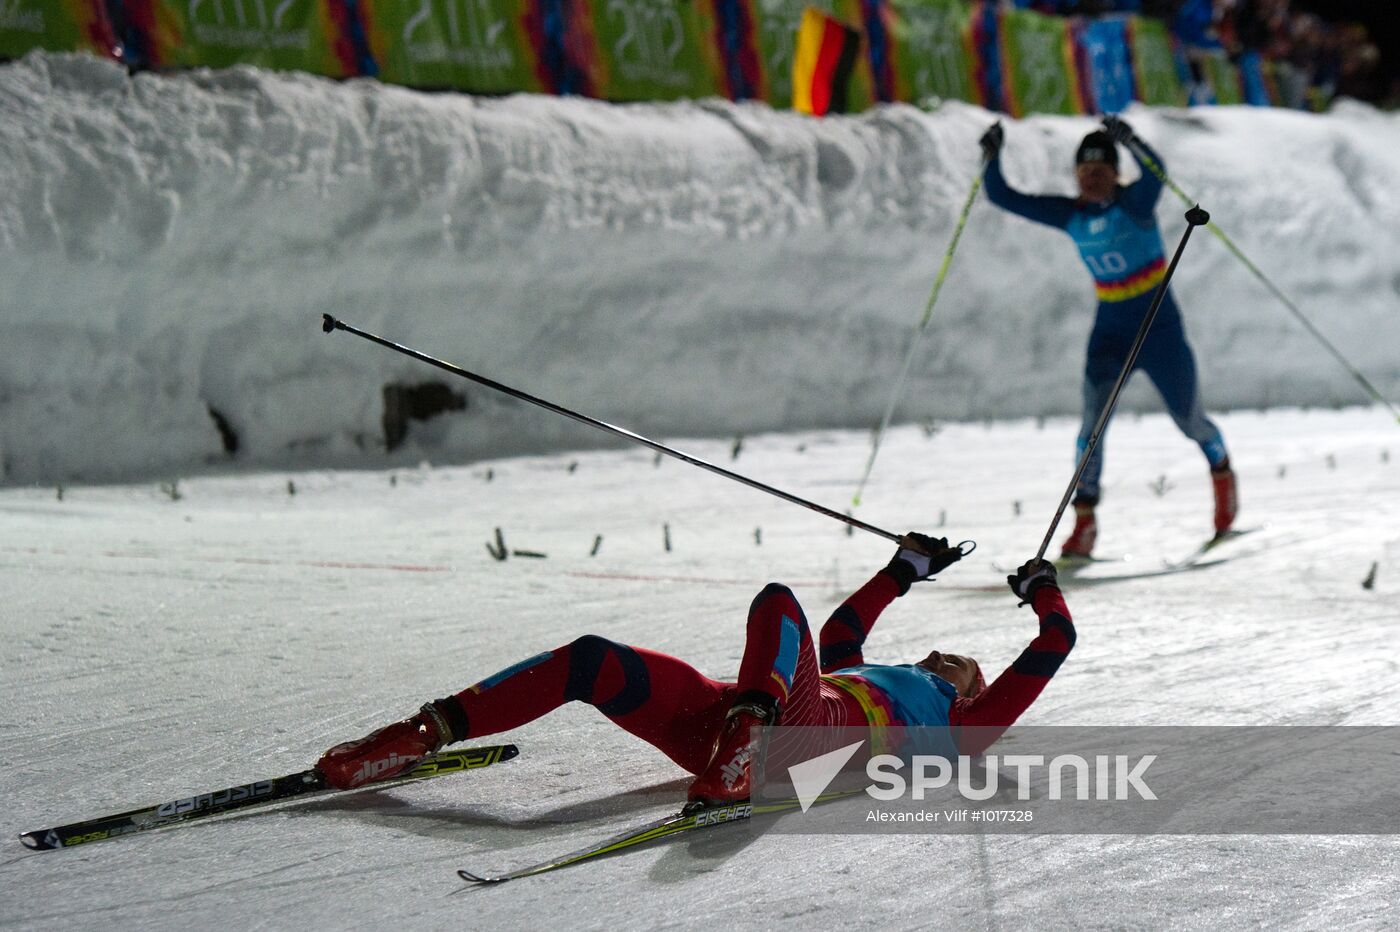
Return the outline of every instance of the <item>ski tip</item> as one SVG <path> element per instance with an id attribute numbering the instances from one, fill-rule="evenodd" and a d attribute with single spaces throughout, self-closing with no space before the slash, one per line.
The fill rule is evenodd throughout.
<path id="1" fill-rule="evenodd" d="M 482 885 L 494 884 L 503 882 L 508 878 L 496 878 L 484 877 L 473 874 L 463 869 L 457 871 L 458 876 L 463 880 L 471 884 Z"/>
<path id="2" fill-rule="evenodd" d="M 51 846 L 44 843 L 40 836 L 40 832 L 25 832 L 18 835 L 20 842 L 25 846 L 33 850 L 48 850 Z"/>

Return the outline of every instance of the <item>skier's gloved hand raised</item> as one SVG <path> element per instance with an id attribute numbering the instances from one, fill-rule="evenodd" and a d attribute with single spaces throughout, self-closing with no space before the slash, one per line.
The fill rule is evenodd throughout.
<path id="1" fill-rule="evenodd" d="M 997 157 L 1004 143 L 1004 131 L 1000 122 L 996 122 L 982 136 L 979 141 L 984 160 L 989 161 Z"/>
<path id="2" fill-rule="evenodd" d="M 1102 124 L 1104 130 L 1116 143 L 1126 145 L 1130 143 L 1135 137 L 1134 131 L 1128 123 L 1115 115 L 1108 115 L 1103 118 Z"/>
<path id="3" fill-rule="evenodd" d="M 1020 604 L 1030 604 L 1036 591 L 1047 586 L 1058 588 L 1056 569 L 1053 563 L 1042 559 L 1038 561 L 1033 559 L 1020 566 L 1015 574 L 1007 575 L 1007 581 L 1012 591 L 1022 600 Z"/>
<path id="4" fill-rule="evenodd" d="M 962 558 L 963 552 L 959 546 L 950 546 L 946 538 L 934 538 L 915 532 L 909 532 L 900 539 L 900 547 L 889 566 L 902 578 L 910 582 L 928 579 Z"/>

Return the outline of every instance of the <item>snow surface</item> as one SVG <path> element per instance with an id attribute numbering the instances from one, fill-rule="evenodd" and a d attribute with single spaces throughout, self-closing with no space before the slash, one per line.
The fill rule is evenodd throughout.
<path id="1" fill-rule="evenodd" d="M 401 452 L 384 455 L 381 386 L 437 375 L 385 350 L 320 336 L 325 311 L 524 390 L 650 434 L 719 436 L 773 430 L 870 426 L 878 421 L 977 166 L 976 140 L 995 115 L 958 102 L 928 112 L 902 105 L 825 121 L 724 101 L 628 106 L 528 95 L 486 99 L 243 69 L 138 76 L 93 58 L 35 53 L 0 72 L 0 483 L 171 477 L 225 461 L 211 406 L 239 433 L 241 464 L 382 467 L 564 449 L 600 442 L 577 426 L 467 386 L 467 411 L 414 429 Z M 1128 115 L 1182 185 L 1388 398 L 1400 397 L 1400 116 L 1353 104 L 1324 117 L 1270 109 L 1134 110 Z M 982 199 L 975 207 L 897 418 L 909 420 L 1073 414 L 1094 294 L 1068 238 L 999 211 Z M 1368 402 L 1356 383 L 1216 239 L 1196 236 L 1175 278 L 1211 408 Z M 1007 174 L 1026 190 L 1069 191 L 1071 151 L 1090 119 L 1039 117 L 1008 125 Z M 1167 193 L 1159 210 L 1169 249 L 1184 229 L 1182 204 Z M 1146 385 L 1132 385 L 1123 404 L 1155 411 L 1158 401 Z"/>
<path id="2" fill-rule="evenodd" d="M 380 449 L 380 386 L 432 371 L 317 324 L 323 311 L 629 427 L 838 510 L 848 502 L 869 450 L 866 427 L 878 417 L 972 174 L 976 135 L 992 116 L 959 103 L 819 121 L 726 102 L 628 107 L 526 96 L 486 100 L 243 70 L 134 78 L 93 59 L 37 54 L 0 69 L 0 563 L 2 836 L 304 768 L 322 751 L 538 651 L 590 632 L 675 653 L 717 677 L 737 670 L 747 603 L 770 578 L 790 583 L 817 621 L 889 557 L 888 542 L 639 448 L 606 450 L 580 428 L 468 387 L 468 412 L 413 425 L 402 452 Z M 570 707 L 510 734 L 522 757 L 482 772 L 64 851 L 0 855 L 0 926 L 139 928 L 665 928 L 729 924 L 755 928 L 1388 927 L 1400 894 L 1400 842 L 1391 837 L 754 837 L 737 828 L 490 890 L 463 890 L 452 871 L 527 865 L 675 809 L 687 781 L 678 768 L 585 707 Z M 1244 408 L 1219 417 L 1241 477 L 1242 525 L 1268 524 L 1218 568 L 1069 591 L 1080 645 L 1025 721 L 1034 724 L 1400 724 L 1394 643 L 1400 623 L 1400 434 L 1380 406 L 1326 410 L 1359 397 L 1355 384 L 1211 237 L 1199 237 L 1177 277 L 1211 408 Z M 1032 556 L 1069 477 L 1090 286 L 1067 240 L 977 204 L 900 416 L 885 445 L 858 516 L 893 532 L 921 529 L 979 541 L 976 555 L 890 608 L 869 642 L 870 659 L 901 662 L 937 646 L 970 652 L 994 670 L 1014 658 L 1035 627 L 991 569 Z M 1258 110 L 1134 111 L 1129 117 L 1167 158 L 1174 175 L 1391 398 L 1400 386 L 1398 118 L 1353 105 L 1327 117 Z M 1190 550 L 1209 529 L 1209 496 L 1201 454 L 1179 435 L 1138 384 L 1109 435 L 1101 548 L 1147 569 Z M 1066 189 L 1068 154 L 1089 120 L 1038 118 L 1009 125 L 1008 173 L 1025 188 Z M 223 460 L 208 406 L 224 411 L 245 442 L 238 461 Z M 549 554 L 494 563 L 483 546 L 500 527 L 509 546 Z M 1163 199 L 1165 235 L 1177 237 L 1179 209 Z"/>
<path id="3" fill-rule="evenodd" d="M 509 734 L 522 756 L 482 772 L 57 852 L 28 853 L 14 833 L 304 768 L 322 751 L 527 656 L 589 632 L 674 653 L 716 677 L 737 671 L 748 601 L 770 578 L 790 583 L 817 624 L 892 553 L 887 542 L 755 491 L 639 449 L 498 460 L 469 467 L 253 474 L 182 481 L 176 501 L 152 484 L 0 491 L 0 612 L 8 648 L 0 657 L 1 774 L 0 926 L 133 928 L 711 928 L 718 917 L 743 928 L 947 928 L 1390 927 L 1400 889 L 1400 840 L 1393 837 L 753 836 L 735 827 L 492 889 L 463 890 L 454 869 L 503 870 L 566 852 L 677 807 L 687 776 L 659 753 L 577 704 Z M 1222 419 L 1241 476 L 1242 523 L 1270 526 L 1236 543 L 1241 558 L 1193 573 L 1067 590 L 1080 643 L 1024 722 L 1031 724 L 1400 724 L 1394 643 L 1400 628 L 1400 439 L 1387 415 L 1374 409 L 1237 413 Z M 994 568 L 1032 555 L 1068 478 L 1074 421 L 1058 419 L 892 430 L 860 516 L 886 529 L 924 528 L 980 542 L 975 555 L 894 604 L 873 631 L 867 657 L 901 663 L 936 646 L 971 653 L 998 670 L 1033 636 L 1035 620 L 1007 591 L 968 591 L 1001 580 Z M 1120 418 L 1111 436 L 1101 546 L 1149 569 L 1190 549 L 1209 528 L 1209 495 L 1202 458 L 1162 415 Z M 731 463 L 728 443 L 691 439 L 683 448 L 828 505 L 847 501 L 869 449 L 864 431 L 755 435 Z M 485 552 L 497 526 L 510 546 L 549 554 L 496 563 Z M 1373 590 L 1360 586 L 1372 563 L 1379 563 Z"/>

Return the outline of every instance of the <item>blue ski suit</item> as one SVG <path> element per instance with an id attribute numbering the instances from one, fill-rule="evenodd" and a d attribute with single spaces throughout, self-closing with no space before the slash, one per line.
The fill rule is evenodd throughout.
<path id="1" fill-rule="evenodd" d="M 1128 147 L 1142 168 L 1142 177 L 1129 186 L 1119 186 L 1113 198 L 1099 205 L 1064 196 L 1032 196 L 1013 190 L 1002 175 L 999 156 L 989 160 L 985 173 L 986 194 L 994 204 L 1027 219 L 1065 231 L 1072 238 L 1095 281 L 1099 301 L 1087 351 L 1084 375 L 1082 423 L 1077 442 L 1076 462 L 1084 450 L 1166 270 L 1163 245 L 1154 212 L 1163 184 L 1148 170 L 1133 147 Z M 1199 446 L 1212 467 L 1224 464 L 1228 455 L 1219 428 L 1205 415 L 1199 394 L 1195 359 L 1186 338 L 1179 308 L 1168 289 L 1135 364 L 1150 377 L 1178 428 Z M 1077 501 L 1098 501 L 1104 448 L 1102 437 L 1077 487 Z M 1162 166 L 1161 157 L 1137 139 L 1149 157 Z"/>

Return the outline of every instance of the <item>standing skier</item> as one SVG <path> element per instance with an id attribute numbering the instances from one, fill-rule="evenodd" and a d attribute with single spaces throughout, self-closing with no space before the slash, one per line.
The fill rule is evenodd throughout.
<path id="1" fill-rule="evenodd" d="M 1082 422 L 1077 442 L 1078 456 L 1082 456 L 1166 270 L 1163 243 L 1153 212 L 1163 185 L 1143 162 L 1138 149 L 1162 167 L 1162 160 L 1119 117 L 1107 116 L 1102 130 L 1087 134 L 1074 155 L 1079 198 L 1028 195 L 1013 190 L 1003 177 L 999 157 L 1005 136 L 999 123 L 992 126 L 979 141 L 986 159 L 985 186 L 991 202 L 1022 217 L 1065 231 L 1074 241 L 1095 282 L 1099 301 L 1089 341 L 1084 373 Z M 1148 374 L 1180 431 L 1199 445 L 1209 464 L 1214 498 L 1214 527 L 1217 538 L 1231 528 L 1238 510 L 1236 481 L 1220 430 L 1205 414 L 1199 394 L 1195 358 L 1187 342 L 1179 309 L 1168 289 L 1134 366 Z M 1095 508 L 1099 500 L 1103 445 L 1101 441 L 1091 456 L 1075 491 L 1075 527 L 1062 546 L 1063 558 L 1089 558 L 1097 536 Z M 1141 177 L 1131 185 L 1119 186 L 1117 142 L 1126 145 L 1141 169 Z"/>
<path id="2" fill-rule="evenodd" d="M 987 748 L 1038 696 L 1075 643 L 1075 633 L 1051 563 L 1030 561 L 1007 579 L 1014 593 L 1036 610 L 1040 632 L 1015 662 L 988 686 L 973 658 L 935 651 L 915 664 L 866 665 L 861 648 L 880 612 L 917 580 L 930 579 L 963 555 L 945 540 L 906 534 L 894 558 L 831 614 L 815 647 L 803 612 L 789 588 L 772 583 L 760 592 L 749 609 L 746 644 L 736 683 L 712 680 L 675 657 L 589 635 L 511 666 L 457 694 L 425 704 L 418 714 L 327 751 L 315 765 L 334 787 L 351 788 L 397 775 L 445 744 L 513 729 L 576 699 L 594 706 L 615 724 L 651 744 L 696 777 L 688 793 L 690 807 L 729 803 L 750 798 L 751 728 L 756 725 L 813 726 L 872 725 L 947 726 L 958 752 L 973 755 Z"/>

